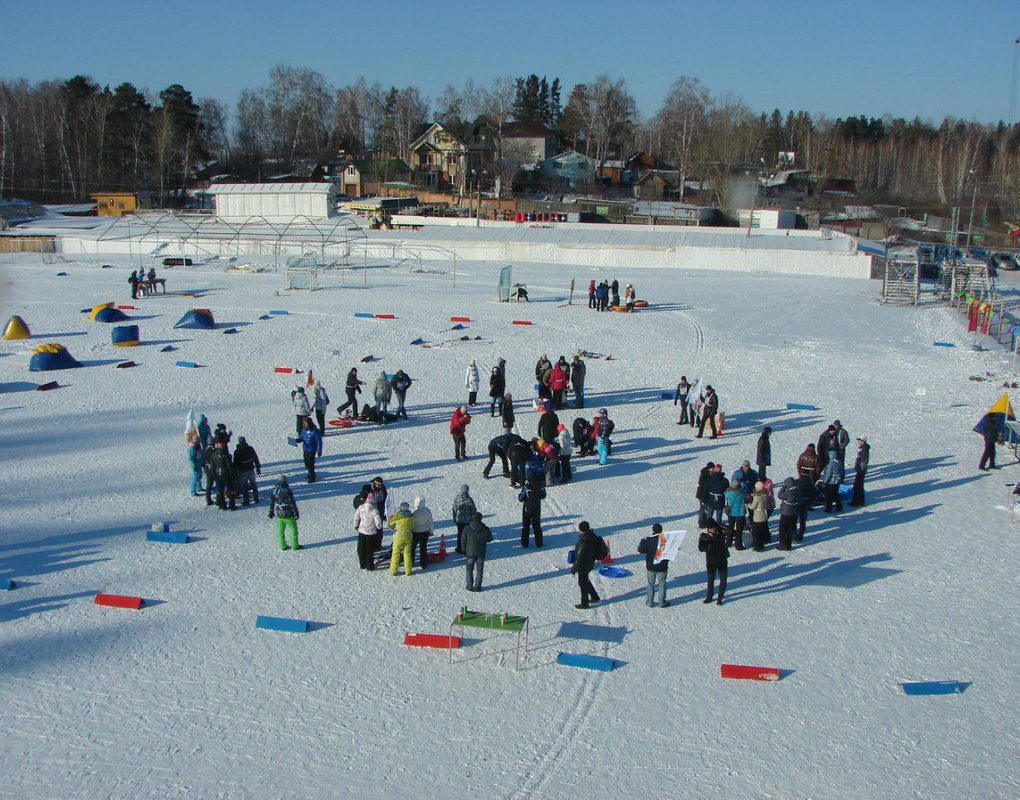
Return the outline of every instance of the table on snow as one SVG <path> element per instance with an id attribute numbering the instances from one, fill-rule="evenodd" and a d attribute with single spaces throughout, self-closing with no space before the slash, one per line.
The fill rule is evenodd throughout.
<path id="1" fill-rule="evenodd" d="M 459 612 L 450 624 L 450 636 L 452 636 L 454 627 L 460 627 L 461 638 L 463 638 L 463 628 L 468 627 L 513 632 L 517 633 L 516 658 L 515 670 L 519 669 L 521 652 L 521 635 L 524 634 L 524 652 L 527 653 L 529 629 L 529 617 L 506 614 L 486 614 L 482 612 L 468 610 L 464 608 Z M 453 662 L 453 650 L 451 647 L 449 657 L 449 664 Z"/>
<path id="2" fill-rule="evenodd" d="M 160 279 L 159 278 L 139 282 L 139 287 L 145 295 L 151 294 L 153 295 L 158 294 L 158 288 L 162 286 L 163 294 L 166 294 L 166 279 Z"/>

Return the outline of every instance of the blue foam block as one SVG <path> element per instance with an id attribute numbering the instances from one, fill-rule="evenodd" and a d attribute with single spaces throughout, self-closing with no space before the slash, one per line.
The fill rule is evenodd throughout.
<path id="1" fill-rule="evenodd" d="M 8 578 L 0 579 L 0 590 L 8 591 L 15 588 L 15 584 L 13 580 Z"/>
<path id="2" fill-rule="evenodd" d="M 180 367 L 193 368 L 197 368 L 197 363 L 188 361 L 177 361 L 176 366 Z"/>
<path id="3" fill-rule="evenodd" d="M 188 543 L 189 539 L 188 535 L 182 532 L 148 531 L 146 537 L 148 541 L 166 543 Z"/>
<path id="4" fill-rule="evenodd" d="M 905 694 L 910 695 L 942 695 L 962 693 L 968 684 L 961 683 L 957 681 L 928 681 L 924 682 L 904 682 L 901 685 Z"/>
<path id="5" fill-rule="evenodd" d="M 412 345 L 419 345 L 424 344 L 424 340 L 420 338 L 418 338 L 409 343 Z"/>
<path id="6" fill-rule="evenodd" d="M 555 663 L 562 665 L 606 672 L 610 671 L 614 668 L 615 664 L 614 660 L 598 656 L 591 655 L 560 652 Z"/>
<path id="7" fill-rule="evenodd" d="M 273 318 L 270 315 L 266 314 L 262 315 L 260 315 L 258 319 L 261 320 L 269 320 Z"/>
<path id="8" fill-rule="evenodd" d="M 575 549 L 570 549 L 567 554 L 567 563 L 572 565 L 575 559 L 576 551 Z"/>
<path id="9" fill-rule="evenodd" d="M 458 323 L 451 328 L 451 330 L 462 330 L 466 328 L 464 327 L 467 327 L 462 324 Z"/>
<path id="10" fill-rule="evenodd" d="M 932 344 L 937 347 L 956 347 L 955 343 L 949 342 L 940 341 L 936 341 Z"/>
<path id="11" fill-rule="evenodd" d="M 161 352 L 172 352 L 176 350 L 176 348 L 171 345 L 167 345 L 161 349 L 160 353 Z"/>
<path id="12" fill-rule="evenodd" d="M 292 437 L 287 437 L 287 443 L 292 446 L 298 446 L 299 442 L 300 441 L 296 438 Z"/>
<path id="13" fill-rule="evenodd" d="M 228 328 L 223 331 L 223 334 L 237 334 L 238 332 L 239 331 L 235 328 Z"/>
<path id="14" fill-rule="evenodd" d="M 286 310 L 280 309 L 269 310 L 269 315 L 287 315 L 290 313 Z"/>
<path id="15" fill-rule="evenodd" d="M 370 313 L 362 312 L 356 312 L 352 315 L 357 318 L 374 318 L 374 314 Z"/>
<path id="16" fill-rule="evenodd" d="M 819 410 L 818 407 L 812 405 L 806 404 L 791 403 L 787 403 L 786 408 L 789 410 Z"/>
<path id="17" fill-rule="evenodd" d="M 673 399 L 675 395 L 674 392 L 661 392 L 661 399 Z"/>
<path id="18" fill-rule="evenodd" d="M 308 621 L 295 619 L 266 616 L 258 616 L 256 620 L 256 627 L 269 630 L 297 633 L 307 633 L 309 624 Z"/>

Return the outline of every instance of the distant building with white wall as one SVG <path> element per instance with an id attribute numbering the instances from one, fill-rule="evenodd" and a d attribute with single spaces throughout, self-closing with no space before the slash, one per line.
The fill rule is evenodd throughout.
<path id="1" fill-rule="evenodd" d="M 327 218 L 335 213 L 338 190 L 335 185 L 328 183 L 240 183 L 236 184 L 212 184 L 207 191 L 215 197 L 215 215 L 226 222 L 242 222 L 254 217 L 261 217 L 270 223 L 289 222 L 300 216 L 316 219 Z"/>

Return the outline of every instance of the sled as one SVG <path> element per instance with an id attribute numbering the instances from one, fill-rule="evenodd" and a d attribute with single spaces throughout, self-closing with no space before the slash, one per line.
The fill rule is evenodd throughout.
<path id="1" fill-rule="evenodd" d="M 630 307 L 624 306 L 611 306 L 610 309 L 615 312 L 630 313 L 634 310 Z"/>
<path id="2" fill-rule="evenodd" d="M 649 306 L 648 301 L 642 300 L 635 300 L 633 304 L 635 308 L 645 308 Z"/>

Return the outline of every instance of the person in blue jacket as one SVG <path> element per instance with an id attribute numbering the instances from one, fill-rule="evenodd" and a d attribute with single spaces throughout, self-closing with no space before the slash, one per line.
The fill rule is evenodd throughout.
<path id="1" fill-rule="evenodd" d="M 188 461 L 192 471 L 191 486 L 189 496 L 195 496 L 201 494 L 202 490 L 201 481 L 203 465 L 202 448 L 200 441 L 197 437 L 192 439 L 188 446 Z"/>
<path id="2" fill-rule="evenodd" d="M 209 445 L 212 434 L 211 427 L 205 414 L 201 414 L 197 426 L 197 431 L 202 450 L 204 450 Z"/>
<path id="3" fill-rule="evenodd" d="M 320 432 L 309 417 L 304 417 L 303 422 L 303 428 L 300 435 L 304 461 L 307 472 L 307 480 L 310 484 L 316 481 L 315 469 L 315 458 L 322 455 L 322 437 Z"/>

